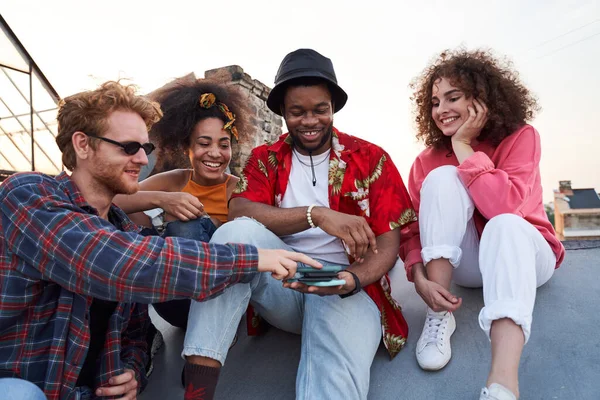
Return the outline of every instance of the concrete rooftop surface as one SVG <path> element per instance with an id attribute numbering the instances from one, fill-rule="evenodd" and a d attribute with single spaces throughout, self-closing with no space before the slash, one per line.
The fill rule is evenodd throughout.
<path id="1" fill-rule="evenodd" d="M 597 312 L 600 304 L 600 241 L 579 242 L 566 242 L 567 253 L 565 261 L 548 283 L 538 289 L 531 336 L 522 356 L 520 370 L 520 387 L 521 399 L 531 400 L 552 399 L 600 400 L 600 325 Z M 371 367 L 370 400 L 387 399 L 477 399 L 486 380 L 491 358 L 489 341 L 479 327 L 477 317 L 483 303 L 482 290 L 453 287 L 454 293 L 463 297 L 463 305 L 455 314 L 457 328 L 452 338 L 452 360 L 443 370 L 436 372 L 424 372 L 418 367 L 415 357 L 415 346 L 424 323 L 425 305 L 407 280 L 402 266 L 399 262 L 391 273 L 393 294 L 402 306 L 410 331 L 406 347 L 391 361 L 382 344 Z M 300 355 L 300 337 L 272 328 L 261 337 L 246 337 L 245 323 L 239 328 L 239 340 L 231 350 L 222 373 L 215 398 L 219 400 L 294 399 L 296 370 Z M 144 392 L 138 399 L 146 400 L 183 399 L 183 388 L 180 382 L 183 361 L 180 356 L 184 335 L 183 331 L 168 324 L 151 310 L 152 319 L 165 338 L 165 343 L 156 356 L 154 371 Z"/>

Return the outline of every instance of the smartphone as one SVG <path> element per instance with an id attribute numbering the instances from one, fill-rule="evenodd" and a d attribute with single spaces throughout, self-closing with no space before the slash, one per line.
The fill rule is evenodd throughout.
<path id="1" fill-rule="evenodd" d="M 300 282 L 310 286 L 327 287 L 344 285 L 347 281 L 337 278 L 337 274 L 344 269 L 340 266 L 334 265 L 327 265 L 320 269 L 316 269 L 302 264 L 297 270 L 296 275 L 287 282 Z"/>

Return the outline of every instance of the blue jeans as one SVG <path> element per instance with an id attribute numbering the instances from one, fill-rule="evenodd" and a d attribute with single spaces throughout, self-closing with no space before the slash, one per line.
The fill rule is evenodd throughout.
<path id="1" fill-rule="evenodd" d="M 201 302 L 192 301 L 182 356 L 197 355 L 212 358 L 224 364 L 230 344 L 233 339 L 240 321 L 249 303 L 272 325 L 285 331 L 302 335 L 301 357 L 296 380 L 296 399 L 366 399 L 369 389 L 370 367 L 380 342 L 382 333 L 379 309 L 364 291 L 342 300 L 339 296 L 320 296 L 302 293 L 282 287 L 281 282 L 272 278 L 269 273 L 257 273 L 249 283 L 239 283 L 229 287 L 218 297 Z M 248 218 L 239 218 L 220 227 L 210 241 L 216 243 L 238 242 L 252 244 L 260 248 L 282 249 L 291 250 L 282 240 L 258 222 Z"/>
<path id="2" fill-rule="evenodd" d="M 204 242 L 208 242 L 216 230 L 216 228 L 210 218 L 204 217 L 188 221 L 173 221 L 168 223 L 163 234 L 164 237 L 180 237 Z M 188 315 L 190 307 L 190 299 L 182 299 L 159 303 L 154 303 L 153 308 L 161 317 L 172 325 L 183 329 L 187 328 Z"/>
<path id="3" fill-rule="evenodd" d="M 207 217 L 202 217 L 188 221 L 173 221 L 168 223 L 163 234 L 164 237 L 179 237 L 197 240 L 203 242 L 208 242 L 216 230 L 216 228 L 211 219 Z"/>
<path id="4" fill-rule="evenodd" d="M 46 400 L 47 398 L 39 387 L 28 381 L 16 378 L 2 378 L 0 381 L 0 399 L 21 400 Z"/>

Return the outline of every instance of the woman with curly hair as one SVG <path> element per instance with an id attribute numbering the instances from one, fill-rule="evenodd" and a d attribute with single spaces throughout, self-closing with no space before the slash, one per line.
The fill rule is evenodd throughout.
<path id="1" fill-rule="evenodd" d="M 140 212 L 158 208 L 164 210 L 162 229 L 162 235 L 183 237 L 208 242 L 217 227 L 228 220 L 228 200 L 239 178 L 226 172 L 232 156 L 232 140 L 238 140 L 241 133 L 247 134 L 249 128 L 248 119 L 249 115 L 248 102 L 240 90 L 214 80 L 200 79 L 190 82 L 177 82 L 154 94 L 152 99 L 159 103 L 164 114 L 163 118 L 150 130 L 150 136 L 159 149 L 162 159 L 174 159 L 186 154 L 191 167 L 171 170 L 153 175 L 140 183 L 140 192 L 129 196 L 118 196 L 115 202 L 137 222 L 149 225 L 149 218 Z M 190 300 L 175 300 L 165 303 L 154 304 L 154 308 L 161 317 L 173 325 L 186 329 Z"/>
<path id="2" fill-rule="evenodd" d="M 536 100 L 508 64 L 494 58 L 489 51 L 458 50 L 443 52 L 413 83 L 418 138 L 424 141 L 427 147 L 416 159 L 410 171 L 409 188 L 414 205 L 419 211 L 419 219 L 404 236 L 400 252 L 409 278 L 428 307 L 423 330 L 416 349 L 417 362 L 424 370 L 439 370 L 449 362 L 451 355 L 450 338 L 456 327 L 454 313 L 463 302 L 449 291 L 451 282 L 464 287 L 483 287 L 484 306 L 479 315 L 479 324 L 491 341 L 492 366 L 480 399 L 514 399 L 518 397 L 518 368 L 523 345 L 529 340 L 536 289 L 548 281 L 564 257 L 564 249 L 546 215 L 543 204 L 539 165 L 541 150 L 539 133 L 528 123 L 538 109 Z"/>

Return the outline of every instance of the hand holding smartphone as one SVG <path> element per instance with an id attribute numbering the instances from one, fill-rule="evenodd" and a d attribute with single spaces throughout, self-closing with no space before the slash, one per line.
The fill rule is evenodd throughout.
<path id="1" fill-rule="evenodd" d="M 286 281 L 290 283 L 295 282 L 300 282 L 309 286 L 326 287 L 346 285 L 346 281 L 342 279 L 338 279 L 337 274 L 343 270 L 341 266 L 333 265 L 326 265 L 321 268 L 323 269 L 316 269 L 303 264 L 298 266 L 295 276 Z"/>

